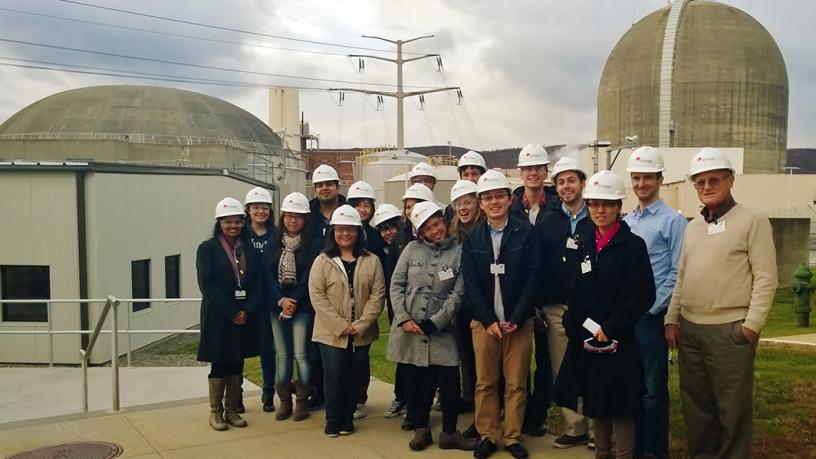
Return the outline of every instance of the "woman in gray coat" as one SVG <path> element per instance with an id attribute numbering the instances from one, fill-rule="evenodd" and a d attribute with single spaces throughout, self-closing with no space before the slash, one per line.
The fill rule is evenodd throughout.
<path id="1" fill-rule="evenodd" d="M 459 361 L 456 330 L 454 320 L 464 292 L 464 285 L 460 272 L 461 246 L 449 237 L 441 208 L 431 201 L 415 204 L 411 214 L 411 221 L 417 231 L 418 239 L 408 244 L 401 254 L 391 280 L 391 297 L 394 313 L 390 334 L 387 356 L 389 360 L 405 365 L 407 417 L 415 426 L 415 437 L 408 443 L 411 449 L 420 451 L 432 443 L 429 421 L 435 386 L 439 384 L 442 409 L 443 425 L 439 440 L 439 448 L 470 450 L 475 448 L 477 440 L 464 438 L 456 429 L 460 396 Z"/>

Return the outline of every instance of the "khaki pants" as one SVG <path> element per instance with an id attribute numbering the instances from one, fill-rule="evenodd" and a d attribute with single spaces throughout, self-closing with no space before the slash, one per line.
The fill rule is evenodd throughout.
<path id="1" fill-rule="evenodd" d="M 503 336 L 501 340 L 489 336 L 481 323 L 474 320 L 471 324 L 477 376 L 475 395 L 475 423 L 477 430 L 482 436 L 496 443 L 501 437 L 506 445 L 517 443 L 521 440 L 521 432 L 524 419 L 527 393 L 527 381 L 532 351 L 532 340 L 533 320 L 528 320 L 513 333 Z M 500 422 L 498 382 L 503 373 L 505 380 L 504 409 L 505 413 L 503 430 Z"/>
<path id="2" fill-rule="evenodd" d="M 568 307 L 562 304 L 545 305 L 541 310 L 544 314 L 548 327 L 547 332 L 547 338 L 553 377 L 554 381 L 556 379 L 566 352 L 568 341 L 563 324 L 563 317 Z M 579 436 L 587 434 L 590 426 L 587 418 L 568 408 L 561 407 L 560 410 L 566 425 L 565 433 L 571 436 Z"/>
<path id="3" fill-rule="evenodd" d="M 756 343 L 749 343 L 742 333 L 742 321 L 723 324 L 703 325 L 692 323 L 680 317 L 679 364 L 680 388 L 687 435 L 689 457 L 695 458 L 751 458 L 752 424 L 752 399 Z"/>

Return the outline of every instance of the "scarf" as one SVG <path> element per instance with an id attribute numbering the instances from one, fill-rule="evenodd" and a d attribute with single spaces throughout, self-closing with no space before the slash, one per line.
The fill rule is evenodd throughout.
<path id="1" fill-rule="evenodd" d="M 600 231 L 596 228 L 595 230 L 596 254 L 600 252 L 608 244 L 618 231 L 621 226 L 620 222 L 616 222 L 607 232 L 601 235 Z"/>
<path id="2" fill-rule="evenodd" d="M 291 236 L 284 232 L 282 239 L 283 247 L 278 268 L 278 280 L 281 285 L 297 285 L 297 277 L 295 255 L 295 251 L 300 245 L 301 239 L 301 235 Z"/>

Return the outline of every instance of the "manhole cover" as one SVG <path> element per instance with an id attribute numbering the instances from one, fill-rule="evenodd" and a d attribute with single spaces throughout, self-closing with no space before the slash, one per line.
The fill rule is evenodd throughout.
<path id="1" fill-rule="evenodd" d="M 122 447 L 116 444 L 101 442 L 79 442 L 77 443 L 70 443 L 47 447 L 20 453 L 9 457 L 9 459 L 108 459 L 115 458 L 121 455 L 123 451 Z"/>

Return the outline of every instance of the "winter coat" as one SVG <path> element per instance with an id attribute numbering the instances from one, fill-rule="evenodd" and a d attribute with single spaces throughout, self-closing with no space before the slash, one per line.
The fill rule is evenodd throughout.
<path id="1" fill-rule="evenodd" d="M 576 282 L 580 274 L 580 266 L 583 254 L 577 249 L 567 248 L 567 238 L 579 239 L 581 233 L 587 232 L 591 234 L 592 222 L 588 215 L 580 220 L 576 226 L 575 235 L 571 234 L 570 217 L 560 208 L 558 211 L 549 212 L 543 217 L 536 226 L 539 242 L 542 278 L 541 289 L 541 305 L 568 304 Z"/>
<path id="2" fill-rule="evenodd" d="M 552 212 L 561 210 L 561 201 L 554 186 L 544 186 L 545 203 L 537 215 L 535 223 L 537 225 L 546 214 Z M 510 208 L 510 215 L 529 223 L 529 219 L 528 215 L 529 211 L 523 204 L 524 194 L 524 186 L 516 188 L 513 192 L 513 201 Z"/>
<path id="3" fill-rule="evenodd" d="M 325 235 L 328 234 L 330 226 L 330 221 L 324 217 L 320 210 L 320 203 L 318 198 L 314 198 L 309 201 L 310 206 L 309 223 L 307 223 L 311 229 L 312 237 L 320 242 L 321 249 L 325 246 Z M 346 198 L 343 194 L 338 194 L 338 207 L 346 204 Z"/>
<path id="4" fill-rule="evenodd" d="M 450 239 L 437 243 L 430 243 L 420 240 L 409 243 L 400 257 L 393 275 L 391 285 L 391 295 L 394 311 L 394 317 L 389 338 L 387 357 L 391 361 L 425 367 L 430 365 L 459 366 L 459 360 L 456 330 L 454 322 L 464 291 L 464 281 L 461 275 L 461 246 Z M 407 333 L 401 328 L 401 324 L 413 319 L 423 330 L 424 334 Z"/>
<path id="5" fill-rule="evenodd" d="M 539 257 L 530 255 L 538 253 L 538 245 L 534 227 L 528 223 L 511 216 L 503 232 L 498 257 L 494 256 L 492 241 L 487 221 L 480 223 L 465 236 L 462 252 L 462 267 L 465 285 L 465 300 L 471 306 L 474 319 L 480 321 L 485 328 L 498 321 L 494 308 L 494 274 L 490 274 L 490 266 L 496 260 L 505 266 L 505 273 L 499 276 L 505 319 L 513 324 L 520 325 L 534 316 L 534 307 L 538 301 L 539 279 Z"/>
<path id="6" fill-rule="evenodd" d="M 259 306 L 255 314 L 257 318 L 256 325 L 256 330 L 258 338 L 258 351 L 263 354 L 269 354 L 275 352 L 272 326 L 269 318 L 275 304 L 279 295 L 279 291 L 276 284 L 272 285 L 265 282 L 264 296 L 264 300 Z M 275 248 L 276 242 L 274 237 L 275 231 L 274 225 L 270 223 L 266 233 L 261 236 L 257 235 L 249 224 L 245 225 L 243 232 L 245 240 L 247 243 L 247 250 L 258 252 L 258 256 L 262 261 L 263 277 L 267 277 L 267 272 L 266 259 Z"/>
<path id="7" fill-rule="evenodd" d="M 561 406 L 576 409 L 578 396 L 583 397 L 583 413 L 591 418 L 602 417 L 634 416 L 642 410 L 644 387 L 644 377 L 640 354 L 635 335 L 635 323 L 655 302 L 655 290 L 651 266 L 645 243 L 641 238 L 633 234 L 625 222 L 621 222 L 621 227 L 608 244 L 597 256 L 593 225 L 581 232 L 579 247 L 582 258 L 591 261 L 591 271 L 580 274 L 563 321 L 569 343 L 555 386 L 555 401 Z M 583 341 L 593 335 L 582 326 L 587 317 L 598 323 L 608 338 L 620 342 L 616 353 L 593 353 L 583 349 Z"/>
<path id="8" fill-rule="evenodd" d="M 365 239 L 365 249 L 371 253 L 379 257 L 383 253 L 383 249 L 386 245 L 377 229 L 373 227 L 367 222 L 363 222 L 364 235 Z"/>
<path id="9" fill-rule="evenodd" d="M 196 263 L 198 282 L 202 296 L 201 307 L 201 325 L 200 341 L 197 358 L 199 361 L 224 363 L 241 361 L 246 357 L 258 355 L 257 323 L 259 319 L 258 314 L 265 300 L 264 295 L 262 264 L 259 253 L 245 244 L 246 272 L 242 289 L 246 291 L 246 300 L 235 300 L 235 291 L 239 290 L 232 266 L 218 239 L 212 238 L 200 243 L 197 252 Z M 234 325 L 231 320 L 242 310 L 247 312 L 247 320 L 244 325 Z"/>
<path id="10" fill-rule="evenodd" d="M 297 285 L 280 287 L 278 277 L 278 272 L 283 245 L 274 239 L 274 248 L 266 252 L 264 258 L 266 268 L 265 274 L 267 290 L 276 292 L 275 297 L 269 301 L 271 313 L 276 317 L 283 311 L 278 304 L 281 299 L 285 297 L 291 298 L 297 301 L 297 307 L 294 313 L 315 313 L 310 300 L 308 283 L 309 275 L 312 264 L 322 248 L 321 240 L 313 238 L 302 241 L 300 246 L 295 252 Z"/>
<path id="11" fill-rule="evenodd" d="M 345 269 L 339 257 L 330 257 L 325 253 L 321 253 L 315 260 L 310 271 L 309 280 L 309 294 L 316 314 L 314 324 L 312 341 L 344 349 L 348 346 L 349 336 L 343 334 L 346 327 L 351 324 L 359 333 L 353 340 L 353 346 L 358 347 L 370 344 L 378 338 L 377 319 L 382 310 L 385 296 L 385 287 L 382 268 L 377 257 L 367 252 L 358 258 L 353 278 L 354 300 L 350 296 L 349 285 Z M 352 301 L 354 301 L 354 314 L 352 317 Z"/>

